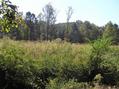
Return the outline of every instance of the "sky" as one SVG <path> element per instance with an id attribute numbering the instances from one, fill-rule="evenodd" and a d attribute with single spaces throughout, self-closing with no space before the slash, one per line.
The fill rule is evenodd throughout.
<path id="1" fill-rule="evenodd" d="M 50 2 L 57 11 L 57 23 L 62 22 L 66 22 L 66 11 L 70 5 L 73 9 L 73 13 L 72 17 L 70 21 L 82 20 L 83 21 L 90 21 L 91 23 L 95 23 L 96 25 L 101 26 L 105 25 L 107 22 L 112 21 L 114 23 L 119 24 L 119 0 L 10 0 L 12 3 L 17 5 L 18 7 L 19 5 L 19 11 L 23 11 L 24 14 L 29 11 L 36 14 L 36 17 L 41 11 L 42 13 L 42 8 L 47 4 Z"/>

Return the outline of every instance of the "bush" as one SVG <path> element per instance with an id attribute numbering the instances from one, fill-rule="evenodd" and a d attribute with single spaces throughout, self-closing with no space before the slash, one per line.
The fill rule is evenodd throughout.
<path id="1" fill-rule="evenodd" d="M 3 44 L 0 49 L 0 88 L 2 89 L 6 88 L 4 89 L 35 89 L 33 88 L 37 89 L 41 89 L 45 88 L 46 82 L 48 82 L 48 79 L 51 75 L 52 77 L 51 69 L 47 67 L 43 66 L 43 64 L 39 63 L 42 61 L 32 59 L 26 54 L 24 49 L 18 45 L 13 45 L 13 44 L 8 42 L 7 44 L 9 45 L 5 45 Z M 7 42 L 6 40 L 5 44 Z"/>
<path id="2" fill-rule="evenodd" d="M 101 82 L 104 84 L 113 85 L 117 85 L 115 84 L 119 81 L 119 77 L 118 73 L 119 75 L 118 66 L 119 62 L 117 61 L 119 56 L 117 55 L 115 54 L 117 54 L 115 50 L 113 50 L 115 49 L 111 47 L 111 41 L 110 39 L 102 38 L 103 39 L 96 40 L 92 45 L 91 55 L 90 56 L 89 63 L 88 63 L 90 68 L 89 73 L 90 77 L 89 75 L 89 78 L 91 82 L 97 74 L 101 74 L 103 78 Z"/>
<path id="3" fill-rule="evenodd" d="M 75 79 L 80 82 L 87 82 L 88 78 L 88 70 L 87 65 L 79 63 L 81 64 L 78 64 L 77 62 L 77 64 L 69 62 L 64 64 L 63 64 L 61 69 L 59 73 L 60 73 L 60 77 L 64 79 L 64 80 L 68 80 L 67 81 L 71 79 Z"/>

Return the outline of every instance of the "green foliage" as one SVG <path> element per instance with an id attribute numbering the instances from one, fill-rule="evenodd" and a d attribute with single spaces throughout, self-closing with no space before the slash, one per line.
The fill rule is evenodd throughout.
<path id="1" fill-rule="evenodd" d="M 116 44 L 119 42 L 119 41 L 118 37 L 119 39 L 118 35 L 119 31 L 118 26 L 117 24 L 112 24 L 114 23 L 110 22 L 106 24 L 105 29 L 103 33 L 103 37 L 107 38 L 111 38 L 113 43 Z"/>
<path id="2" fill-rule="evenodd" d="M 86 83 L 79 83 L 74 80 L 73 79 L 66 82 L 67 81 L 63 81 L 56 79 L 52 80 L 51 79 L 47 87 L 45 88 L 48 89 L 86 89 L 87 88 L 88 89 L 89 85 Z"/>
<path id="3" fill-rule="evenodd" d="M 17 10 L 17 6 L 12 4 L 9 0 L 1 0 L 0 3 L 0 17 L 1 15 L 0 22 L 1 28 L 3 32 L 7 32 L 7 33 L 16 28 L 18 28 L 19 24 L 21 24 L 22 21 L 23 23 L 22 19 Z"/>
<path id="4" fill-rule="evenodd" d="M 90 70 L 89 74 L 90 76 L 90 80 L 93 80 L 96 75 L 100 73 L 101 73 L 102 69 L 101 68 L 101 63 L 105 60 L 103 56 L 108 52 L 110 48 L 109 47 L 111 44 L 111 40 L 109 39 L 101 38 L 103 39 L 99 39 L 95 41 L 93 41 L 95 42 L 90 45 L 92 46 L 91 53 L 89 59 L 89 64 Z"/>
<path id="5" fill-rule="evenodd" d="M 39 61 L 31 59 L 25 52 L 25 50 L 17 45 L 15 45 L 6 40 L 6 41 L 2 46 L 1 44 L 0 53 L 0 79 L 1 77 L 0 84 L 0 88 L 2 89 L 6 88 L 9 89 L 13 88 L 11 89 L 32 89 L 36 88 L 34 89 L 39 89 L 43 88 L 47 80 L 48 75 L 46 74 L 50 74 L 50 72 L 47 68 L 43 67 L 44 68 L 40 67 L 42 65 L 39 65 Z M 7 47 L 6 45 L 5 43 L 7 43 Z"/>
<path id="6" fill-rule="evenodd" d="M 63 87 L 60 89 L 85 89 L 89 87 L 88 84 L 84 83 L 80 83 L 73 81 L 75 80 L 70 80 L 69 82 L 65 83 Z"/>
<path id="7" fill-rule="evenodd" d="M 101 84 L 110 84 L 114 85 L 118 84 L 119 80 L 119 64 L 118 57 L 119 59 L 118 51 L 119 53 L 119 48 L 115 46 L 110 46 L 110 43 L 111 44 L 109 39 L 100 39 L 91 44 L 93 46 L 87 45 L 72 44 L 64 42 L 44 42 L 40 43 L 38 42 L 32 43 L 34 42 L 13 41 L 9 39 L 4 39 L 4 41 L 0 39 L 0 88 L 2 89 L 6 88 L 7 89 L 70 89 L 68 88 L 75 89 L 83 89 L 83 87 L 90 88 L 90 84 L 87 85 L 86 83 L 93 82 L 95 80 Z"/>
<path id="8" fill-rule="evenodd" d="M 35 66 L 32 65 L 33 61 L 30 62 L 32 63 L 28 62 L 28 61 L 24 55 L 25 54 L 23 50 L 20 49 L 22 48 L 17 47 L 14 45 L 7 45 L 9 46 L 5 46 L 1 47 L 0 54 L 0 69 L 1 77 L 2 79 L 0 83 L 3 85 L 0 85 L 1 89 L 2 88 L 6 87 L 7 89 L 10 88 L 15 87 L 13 88 L 17 87 L 16 88 L 21 85 L 21 89 L 24 85 L 24 87 L 26 86 L 28 87 L 32 85 L 32 82 L 34 78 L 33 75 L 32 71 L 34 70 L 31 68 Z M 35 69 L 37 69 L 36 67 Z M 3 74 L 5 75 L 2 75 Z"/>
<path id="9" fill-rule="evenodd" d="M 110 84 L 114 85 L 117 84 L 119 78 L 118 73 L 118 60 L 117 62 L 118 58 L 117 51 L 114 51 L 116 50 L 112 47 L 110 47 L 112 43 L 111 40 L 112 39 L 107 38 L 104 38 L 97 40 L 92 44 L 92 48 L 89 62 L 90 71 L 89 73 L 90 77 L 89 75 L 90 80 L 93 80 L 94 78 L 97 74 L 102 74 L 100 75 L 104 78 L 100 81 L 103 83 L 106 84 Z"/>
<path id="10" fill-rule="evenodd" d="M 49 83 L 47 84 L 46 89 L 61 89 L 62 87 L 65 83 L 64 81 L 60 80 L 57 78 L 56 78 L 52 80 L 50 79 Z"/>

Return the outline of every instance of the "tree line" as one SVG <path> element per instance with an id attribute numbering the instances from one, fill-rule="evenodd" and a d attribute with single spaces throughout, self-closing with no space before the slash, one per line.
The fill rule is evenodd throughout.
<path id="1" fill-rule="evenodd" d="M 119 38 L 118 36 L 119 32 L 119 28 L 117 24 L 113 24 L 110 20 L 105 26 L 100 27 L 88 21 L 82 22 L 84 21 L 78 20 L 75 22 L 70 22 L 71 16 L 72 18 L 73 11 L 72 7 L 68 7 L 67 11 L 66 12 L 67 18 L 65 23 L 56 23 L 57 19 L 57 12 L 55 8 L 49 3 L 43 8 L 43 11 L 37 16 L 33 13 L 29 11 L 29 13 L 28 11 L 24 17 L 23 14 L 24 13 L 16 13 L 20 16 L 23 17 L 23 21 L 26 23 L 24 25 L 19 23 L 18 28 L 13 28 L 14 26 L 9 27 L 11 28 L 11 29 L 9 33 L 7 33 L 3 31 L 2 30 L 3 25 L 1 24 L 0 28 L 1 26 L 0 36 L 1 38 L 5 36 L 9 36 L 11 39 L 20 40 L 29 40 L 33 41 L 40 40 L 38 41 L 46 40 L 50 40 L 50 41 L 58 39 L 63 40 L 65 40 L 69 42 L 80 43 L 84 43 L 95 40 L 101 37 L 111 37 L 114 43 L 118 43 L 119 42 Z M 16 14 L 15 13 L 8 11 L 12 14 Z M 0 18 L 0 22 L 2 19 L 4 18 Z"/>

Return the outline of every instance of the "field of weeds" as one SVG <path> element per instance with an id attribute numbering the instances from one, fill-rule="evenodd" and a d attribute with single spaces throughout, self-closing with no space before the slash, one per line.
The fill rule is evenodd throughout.
<path id="1" fill-rule="evenodd" d="M 92 43 L 88 44 L 73 44 L 65 42 L 59 42 L 55 41 L 49 42 L 48 41 L 42 42 L 19 41 L 15 41 L 8 39 L 1 39 L 0 42 L 0 89 L 107 89 L 102 87 L 105 86 L 112 86 L 114 87 L 111 89 L 117 88 L 113 86 L 117 86 L 118 86 L 119 78 L 119 47 L 117 46 L 112 46 L 110 45 L 110 41 L 105 39 L 100 39 Z"/>

